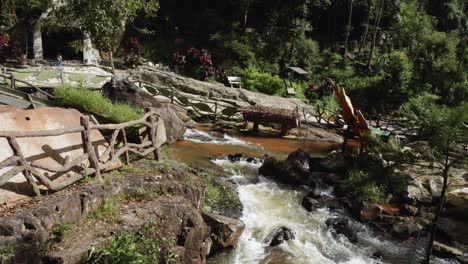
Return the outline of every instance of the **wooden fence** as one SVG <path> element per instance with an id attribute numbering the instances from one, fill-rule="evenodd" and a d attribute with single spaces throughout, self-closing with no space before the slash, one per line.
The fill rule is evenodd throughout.
<path id="1" fill-rule="evenodd" d="M 154 96 L 161 96 L 166 98 L 173 104 L 192 110 L 198 114 L 203 116 L 207 116 L 215 120 L 219 118 L 232 119 L 242 119 L 241 111 L 242 107 L 239 106 L 232 103 L 229 103 L 213 98 L 202 100 L 188 97 L 182 94 L 173 87 L 157 87 L 150 83 L 144 81 L 138 80 L 130 80 L 140 88 L 145 88 L 148 92 Z"/>
<path id="2" fill-rule="evenodd" d="M 5 73 L 0 73 L 0 77 L 5 79 L 9 81 L 10 88 L 14 90 L 17 88 L 16 85 L 16 83 L 22 83 L 34 89 L 38 92 L 50 98 L 54 99 L 55 97 L 49 93 L 46 92 L 40 88 L 38 86 L 26 81 L 15 78 L 13 73 L 11 73 L 8 75 Z"/>
<path id="3" fill-rule="evenodd" d="M 40 197 L 40 191 L 38 186 L 36 180 L 41 183 L 48 189 L 54 191 L 58 191 L 91 174 L 95 174 L 95 177 L 102 181 L 101 171 L 108 169 L 123 156 L 126 164 L 129 164 L 129 151 L 143 157 L 154 152 L 154 159 L 159 160 L 160 156 L 159 149 L 166 139 L 166 133 L 163 121 L 153 110 L 148 109 L 147 112 L 141 119 L 124 123 L 116 124 L 95 125 L 89 122 L 89 118 L 85 116 L 81 117 L 81 126 L 76 128 L 70 128 L 54 130 L 34 131 L 0 131 L 0 138 L 6 138 L 13 152 L 12 156 L 0 162 L 0 169 L 8 167 L 14 167 L 0 176 L 0 187 L 21 172 L 24 176 L 36 195 Z M 70 161 L 66 160 L 61 167 L 54 167 L 27 161 L 17 140 L 19 138 L 25 138 L 55 136 L 65 135 L 72 133 L 81 133 L 83 150 L 84 154 Z M 103 130 L 112 131 L 112 135 L 106 148 L 102 155 L 96 152 L 93 146 L 90 134 L 92 130 Z M 60 175 L 69 171 L 89 159 L 89 168 L 84 169 L 75 175 L 65 180 L 58 183 L 49 179 L 47 172 L 58 174 Z M 146 136 L 142 138 L 141 143 L 131 143 L 127 141 L 126 130 L 133 127 L 146 128 Z M 38 169 L 46 171 L 46 173 L 39 172 Z"/>

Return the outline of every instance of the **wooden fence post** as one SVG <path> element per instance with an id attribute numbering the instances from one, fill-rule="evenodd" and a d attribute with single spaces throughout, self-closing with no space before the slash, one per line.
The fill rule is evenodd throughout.
<path id="1" fill-rule="evenodd" d="M 95 169 L 95 175 L 98 179 L 98 180 L 102 182 L 102 177 L 101 175 L 99 163 L 97 155 L 92 144 L 92 142 L 90 126 L 89 118 L 85 116 L 81 116 L 81 124 L 84 128 L 84 131 L 82 132 L 82 136 L 84 152 L 88 154 L 91 167 Z"/>
<path id="2" fill-rule="evenodd" d="M 215 122 L 217 119 L 217 113 L 218 107 L 218 103 L 216 100 L 215 104 L 214 119 Z"/>
<path id="3" fill-rule="evenodd" d="M 10 74 L 10 79 L 11 89 L 16 89 L 16 85 L 15 80 L 13 73 Z"/>
<path id="4" fill-rule="evenodd" d="M 152 142 L 152 146 L 156 149 L 152 152 L 154 153 L 154 158 L 156 161 L 160 161 L 160 151 L 157 145 L 156 139 L 157 127 L 156 125 L 157 121 L 155 115 L 150 115 L 147 120 L 147 121 L 150 125 L 150 127 L 147 127 L 147 129 L 148 139 Z M 147 107 L 146 112 L 148 112 L 152 111 L 152 109 Z"/>
<path id="5" fill-rule="evenodd" d="M 41 197 L 40 191 L 37 184 L 28 169 L 26 168 L 27 162 L 24 157 L 23 154 L 15 137 L 9 137 L 8 140 L 9 144 L 12 149 L 15 156 L 19 157 L 19 161 L 22 166 L 25 167 L 23 171 L 23 173 L 27 180 L 30 186 L 32 186 L 33 190 L 37 197 Z"/>
<path id="6" fill-rule="evenodd" d="M 130 163 L 128 147 L 128 144 L 126 136 L 125 128 L 122 128 L 121 130 L 122 136 L 124 147 L 125 148 L 127 148 L 125 152 L 125 164 L 128 166 Z"/>

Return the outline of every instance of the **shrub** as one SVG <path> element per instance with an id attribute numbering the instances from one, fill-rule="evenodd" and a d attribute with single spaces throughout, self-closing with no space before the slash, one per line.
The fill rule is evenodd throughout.
<path id="1" fill-rule="evenodd" d="M 141 64 L 142 60 L 142 57 L 144 53 L 144 49 L 142 45 L 140 43 L 137 38 L 133 37 L 130 37 L 124 44 L 125 60 L 125 64 L 130 67 L 134 67 Z"/>
<path id="2" fill-rule="evenodd" d="M 83 111 L 94 113 L 102 116 L 118 123 L 125 122 L 138 119 L 142 117 L 145 112 L 141 109 L 125 104 L 120 103 L 114 104 L 108 98 L 104 97 L 101 93 L 83 88 L 77 88 L 65 86 L 61 86 L 54 90 L 54 94 L 59 100 L 59 104 L 68 107 L 73 107 Z"/>
<path id="3" fill-rule="evenodd" d="M 348 175 L 346 184 L 349 189 L 352 196 L 356 197 L 360 197 L 367 201 L 374 203 L 380 203 L 384 202 L 384 192 L 383 188 L 378 185 L 372 177 L 365 172 L 358 170 L 351 170 Z"/>
<path id="4" fill-rule="evenodd" d="M 240 74 L 243 79 L 244 86 L 248 89 L 252 91 L 256 91 L 271 95 L 273 95 L 279 92 L 284 89 L 284 85 L 282 80 L 277 76 L 273 76 L 269 73 L 261 72 L 257 67 L 251 66 L 243 70 L 242 70 Z"/>
<path id="5" fill-rule="evenodd" d="M 0 33 L 0 62 L 4 61 L 6 58 L 8 53 L 10 40 L 9 35 L 5 33 Z"/>
<path id="6" fill-rule="evenodd" d="M 49 240 L 50 243 L 55 244 L 53 243 L 58 243 L 64 240 L 72 229 L 72 223 L 63 223 L 54 228 L 51 233 Z"/>
<path id="7" fill-rule="evenodd" d="M 196 79 L 207 81 L 215 77 L 217 71 L 213 66 L 211 56 L 207 50 L 203 49 L 197 49 L 191 46 L 184 54 L 176 53 L 174 55 L 174 65 L 179 67 L 181 73 Z"/>

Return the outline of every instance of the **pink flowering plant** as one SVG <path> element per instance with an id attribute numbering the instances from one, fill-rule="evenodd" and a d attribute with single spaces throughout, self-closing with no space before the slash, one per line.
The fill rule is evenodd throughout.
<path id="1" fill-rule="evenodd" d="M 213 65 L 211 55 L 207 50 L 203 49 L 199 49 L 192 47 L 182 54 L 177 52 L 174 55 L 174 66 L 177 66 L 181 72 L 181 73 L 194 78 L 205 81 L 212 79 L 216 76 L 217 72 Z"/>

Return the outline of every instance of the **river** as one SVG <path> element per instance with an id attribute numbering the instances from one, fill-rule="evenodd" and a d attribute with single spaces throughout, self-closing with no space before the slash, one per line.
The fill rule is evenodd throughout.
<path id="1" fill-rule="evenodd" d="M 204 128 L 186 130 L 185 140 L 177 142 L 173 149 L 175 156 L 181 161 L 196 166 L 201 166 L 222 173 L 232 181 L 237 182 L 239 197 L 243 205 L 241 220 L 246 224 L 246 228 L 236 248 L 229 252 L 221 254 L 210 260 L 210 263 L 259 264 L 347 263 L 351 264 L 366 263 L 409 263 L 414 254 L 414 244 L 410 242 L 397 243 L 387 236 L 383 237 L 374 234 L 365 226 L 349 218 L 345 212 L 332 212 L 326 209 L 320 209 L 312 213 L 307 212 L 301 205 L 301 200 L 309 190 L 305 187 L 299 188 L 294 188 L 280 184 L 265 177 L 256 175 L 261 163 L 251 163 L 244 161 L 233 163 L 224 158 L 213 158 L 230 154 L 241 153 L 247 156 L 260 157 L 264 154 L 272 155 L 282 159 L 300 147 L 313 156 L 323 156 L 340 146 L 336 144 L 320 143 L 276 138 L 256 137 L 237 135 L 229 135 L 208 131 Z M 334 237 L 324 222 L 331 217 L 347 217 L 357 232 L 357 243 L 351 243 L 344 237 Z M 273 231 L 281 227 L 286 227 L 294 231 L 295 238 L 275 247 L 268 247 L 268 238 Z M 322 195 L 332 195 L 332 189 L 321 189 Z M 435 259 L 432 263 L 457 263 Z M 385 259 L 373 257 L 376 253 L 385 257 Z M 258 177 L 259 181 L 252 182 L 250 179 Z"/>

